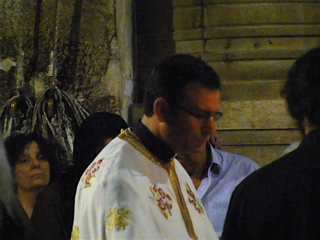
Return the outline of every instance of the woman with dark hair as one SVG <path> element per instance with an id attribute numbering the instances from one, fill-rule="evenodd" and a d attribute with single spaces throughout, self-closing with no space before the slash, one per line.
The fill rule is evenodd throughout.
<path id="1" fill-rule="evenodd" d="M 12 169 L 15 182 L 17 195 L 20 202 L 30 219 L 32 219 L 36 198 L 40 191 L 49 184 L 50 179 L 54 178 L 55 173 L 54 168 L 54 145 L 40 136 L 33 134 L 23 135 L 25 134 L 13 134 L 6 139 L 4 143 L 9 163 Z"/>
<path id="2" fill-rule="evenodd" d="M 73 221 L 74 207 L 74 199 L 77 186 L 82 174 L 100 151 L 114 138 L 120 133 L 121 129 L 124 129 L 128 127 L 125 121 L 118 115 L 107 112 L 99 112 L 91 115 L 82 122 L 75 135 L 73 157 L 73 165 L 69 167 L 61 177 L 59 181 L 45 189 L 39 196 L 37 200 L 37 208 L 36 210 L 39 215 L 38 220 L 43 219 L 37 223 L 34 223 L 37 230 L 42 239 L 51 240 L 57 239 L 61 240 L 66 239 L 70 239 L 71 235 Z"/>
<path id="3" fill-rule="evenodd" d="M 3 142 L 0 137 L 0 201 L 0 239 L 3 240 L 34 240 L 38 239 L 37 235 L 26 213 L 20 203 L 16 195 L 16 190 L 14 182 L 14 178 L 12 174 L 12 169 L 7 160 L 6 154 Z"/>

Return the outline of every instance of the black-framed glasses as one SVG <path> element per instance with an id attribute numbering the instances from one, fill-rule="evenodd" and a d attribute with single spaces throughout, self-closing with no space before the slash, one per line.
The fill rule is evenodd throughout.
<path id="1" fill-rule="evenodd" d="M 181 106 L 177 105 L 176 107 L 184 111 L 190 115 L 191 116 L 201 121 L 202 122 L 204 122 L 210 119 L 211 118 L 213 118 L 214 121 L 218 121 L 222 116 L 223 115 L 221 111 L 220 113 L 219 111 L 212 114 L 207 112 L 195 113 L 194 113 L 187 109 Z"/>

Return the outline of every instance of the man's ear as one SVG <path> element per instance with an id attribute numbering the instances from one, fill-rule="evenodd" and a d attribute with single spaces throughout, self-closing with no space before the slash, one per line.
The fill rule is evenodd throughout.
<path id="1" fill-rule="evenodd" d="M 155 100 L 153 108 L 155 116 L 156 116 L 159 122 L 163 122 L 167 121 L 168 118 L 170 113 L 170 106 L 168 102 L 163 98 L 159 98 Z"/>

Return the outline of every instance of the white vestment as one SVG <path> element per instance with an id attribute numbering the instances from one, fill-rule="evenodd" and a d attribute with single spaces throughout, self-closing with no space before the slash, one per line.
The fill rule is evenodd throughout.
<path id="1" fill-rule="evenodd" d="M 170 163 L 161 163 L 145 148 L 131 131 L 127 129 L 105 147 L 98 155 L 82 176 L 77 188 L 75 203 L 75 210 L 72 239 L 100 240 L 107 239 L 207 239 L 214 240 L 218 238 L 204 210 L 192 181 L 187 173 L 176 159 L 172 159 Z"/>

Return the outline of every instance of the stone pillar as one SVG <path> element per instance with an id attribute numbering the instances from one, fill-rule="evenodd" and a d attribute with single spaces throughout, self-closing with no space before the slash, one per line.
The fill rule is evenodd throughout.
<path id="1" fill-rule="evenodd" d="M 129 106 L 133 101 L 133 56 L 132 43 L 133 39 L 132 20 L 132 1 L 130 0 L 122 1 L 124 0 L 116 0 L 116 5 L 117 37 L 119 46 L 120 60 L 120 67 L 122 76 L 119 90 L 117 93 L 120 104 L 121 114 L 124 119 L 128 122 L 128 116 Z"/>

